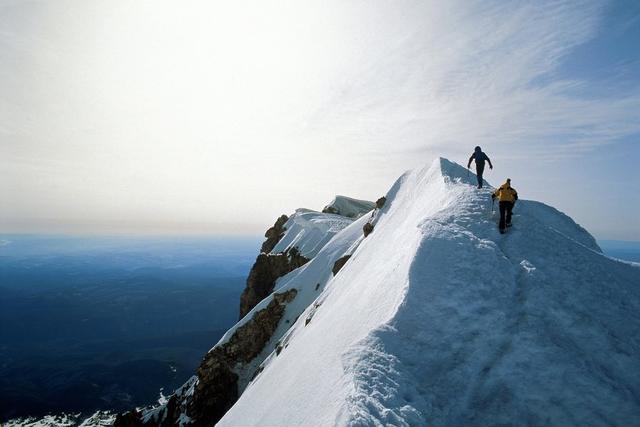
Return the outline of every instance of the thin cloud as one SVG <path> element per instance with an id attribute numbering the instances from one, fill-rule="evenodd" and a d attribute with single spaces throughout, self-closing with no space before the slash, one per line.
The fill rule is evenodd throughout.
<path id="1" fill-rule="evenodd" d="M 640 91 L 612 92 L 606 96 L 592 96 L 589 88 L 597 83 L 563 79 L 555 74 L 557 67 L 575 48 L 596 36 L 605 3 L 592 2 L 578 6 L 574 3 L 553 1 L 528 4 L 499 2 L 457 3 L 437 15 L 428 7 L 416 7 L 409 28 L 392 28 L 390 48 L 382 51 L 375 50 L 344 82 L 340 90 L 315 117 L 317 124 L 314 130 L 329 129 L 336 139 L 353 141 L 355 145 L 378 145 L 410 155 L 422 147 L 429 147 L 491 143 L 493 147 L 508 146 L 513 156 L 520 157 L 544 149 L 546 157 L 580 155 L 603 144 L 610 144 L 626 136 L 640 132 L 640 121 L 637 116 L 640 106 Z"/>
<path id="2" fill-rule="evenodd" d="M 566 1 L 424 1 L 212 2 L 195 0 L 180 6 L 168 0 L 149 2 L 124 0 L 102 1 L 69 0 L 52 7 L 46 2 L 4 2 L 0 26 L 0 167 L 4 172 L 0 192 L 8 208 L 0 211 L 0 228 L 16 230 L 115 228 L 146 223 L 176 229 L 178 223 L 198 224 L 203 231 L 227 231 L 232 223 L 259 233 L 279 215 L 301 206 L 320 208 L 337 193 L 376 199 L 405 169 L 426 164 L 440 154 L 465 163 L 474 144 L 484 146 L 496 158 L 554 160 L 587 155 L 601 146 L 626 141 L 640 131 L 640 89 L 632 72 L 638 58 L 627 54 L 624 61 L 603 65 L 593 80 L 581 80 L 563 67 L 578 50 L 601 34 L 623 30 L 606 28 L 608 3 L 601 1 L 572 2 Z M 520 173 L 519 181 L 539 182 L 539 169 Z M 636 23 L 633 17 L 616 19 L 627 29 Z M 625 200 L 627 212 L 637 212 L 638 206 Z M 514 162 L 496 162 L 506 169 Z M 558 172 L 548 165 L 549 175 Z"/>

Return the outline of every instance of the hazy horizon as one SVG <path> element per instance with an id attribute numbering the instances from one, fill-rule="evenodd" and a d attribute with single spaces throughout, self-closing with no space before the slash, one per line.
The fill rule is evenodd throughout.
<path id="1" fill-rule="evenodd" d="M 0 234 L 262 235 L 280 214 L 290 214 L 297 208 L 321 209 L 337 194 L 372 200 L 383 195 L 403 171 L 426 165 L 439 155 L 464 165 L 476 144 L 482 146 L 496 166 L 484 176 L 494 186 L 509 176 L 523 198 L 544 202 L 566 213 L 599 239 L 640 241 L 640 178 L 635 168 L 640 155 L 640 3 L 589 0 L 578 7 L 571 2 L 546 1 L 509 4 L 500 1 L 316 2 L 205 2 L 61 0 L 56 2 L 0 0 L 0 223 Z"/>
<path id="2" fill-rule="evenodd" d="M 68 413 L 92 413 L 98 410 L 126 410 L 132 405 L 145 405 L 156 400 L 160 391 L 171 392 L 184 383 L 198 367 L 203 354 L 237 321 L 240 297 L 261 240 L 257 238 L 87 237 L 31 236 L 0 235 L 0 395 L 0 426 L 13 417 Z M 3 240 L 12 240 L 7 246 Z"/>

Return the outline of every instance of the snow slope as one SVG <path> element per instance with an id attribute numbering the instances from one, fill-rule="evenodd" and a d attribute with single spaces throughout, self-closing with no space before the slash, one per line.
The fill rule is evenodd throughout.
<path id="1" fill-rule="evenodd" d="M 359 218 L 375 208 L 375 203 L 369 201 L 356 199 L 344 196 L 338 195 L 332 200 L 332 202 L 323 208 L 323 212 L 327 211 L 351 218 Z"/>
<path id="2" fill-rule="evenodd" d="M 335 262 L 341 257 L 352 252 L 363 238 L 362 228 L 368 217 L 363 217 L 355 221 L 347 219 L 350 224 L 331 239 L 308 263 L 278 279 L 273 293 L 259 303 L 244 317 L 225 333 L 216 346 L 223 344 L 229 340 L 239 328 L 249 321 L 256 313 L 266 308 L 273 299 L 275 294 L 280 294 L 295 288 L 297 292 L 295 299 L 286 306 L 283 318 L 271 339 L 260 355 L 249 364 L 237 370 L 240 377 L 239 386 L 240 390 L 244 389 L 257 368 L 276 348 L 279 344 L 285 345 L 283 338 L 298 318 L 317 298 L 333 275 L 332 268 Z M 319 214 L 325 216 L 328 214 Z M 329 215 L 333 217 L 338 215 Z"/>
<path id="3" fill-rule="evenodd" d="M 309 261 L 289 273 L 277 278 L 272 293 L 259 302 L 232 327 L 225 334 L 204 358 L 197 375 L 193 376 L 166 401 L 140 410 L 140 417 L 145 425 L 159 425 L 165 423 L 183 426 L 193 424 L 201 425 L 210 421 L 205 419 L 215 410 L 226 410 L 217 400 L 213 406 L 205 407 L 211 401 L 211 395 L 233 402 L 262 368 L 262 363 L 274 354 L 278 354 L 287 344 L 286 338 L 298 318 L 316 299 L 332 276 L 332 268 L 338 259 L 352 252 L 363 238 L 362 226 L 375 217 L 373 213 L 355 220 L 340 213 L 318 212 L 306 209 L 299 209 L 282 224 L 280 217 L 264 237 L 270 239 L 277 234 L 279 239 L 269 251 L 271 255 L 283 254 L 287 255 L 295 249 Z M 375 208 L 375 203 L 353 200 L 345 206 L 360 207 Z M 232 378 L 230 383 L 218 381 L 224 374 Z M 262 269 L 277 268 L 268 264 L 257 267 Z M 220 368 L 221 364 L 229 366 L 228 371 Z M 206 393 L 211 393 L 206 397 L 200 397 Z M 170 404 L 172 397 L 175 403 Z"/>
<path id="4" fill-rule="evenodd" d="M 296 247 L 301 254 L 307 258 L 312 258 L 339 232 L 353 222 L 353 219 L 336 214 L 323 213 L 306 209 L 297 209 L 284 225 L 286 231 L 284 235 L 271 252 L 276 253 L 284 252 L 292 247 Z"/>
<path id="5" fill-rule="evenodd" d="M 640 425 L 640 265 L 616 261 L 603 255 L 592 237 L 563 213 L 535 201 L 519 201 L 514 210 L 514 227 L 505 235 L 498 234 L 495 214 L 491 215 L 490 189 L 478 190 L 473 187 L 474 175 L 468 178 L 466 168 L 439 158 L 431 167 L 405 173 L 390 190 L 385 205 L 376 215 L 374 232 L 365 239 L 355 237 L 363 224 L 355 223 L 335 236 L 346 239 L 331 250 L 331 242 L 306 266 L 281 279 L 277 286 L 307 286 L 321 277 L 326 287 L 282 338 L 286 343 L 279 354 L 268 354 L 262 371 L 250 384 L 218 426 L 431 425 L 542 424 L 567 425 Z M 352 257 L 335 277 L 325 271 L 340 251 L 352 251 Z M 315 294 L 309 293 L 301 300 L 309 301 Z"/>

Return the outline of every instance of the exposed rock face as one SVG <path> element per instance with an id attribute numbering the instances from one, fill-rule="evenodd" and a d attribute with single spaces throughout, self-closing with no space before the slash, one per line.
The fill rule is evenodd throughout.
<path id="1" fill-rule="evenodd" d="M 274 290 L 275 282 L 278 278 L 303 265 L 310 260 L 302 256 L 295 247 L 283 253 L 274 254 L 270 253 L 285 234 L 286 230 L 284 226 L 289 219 L 285 214 L 278 218 L 273 226 L 266 231 L 265 236 L 268 239 L 262 244 L 261 252 L 256 259 L 247 279 L 246 286 L 241 296 L 239 319 L 243 318 L 255 305 L 270 294 Z"/>
<path id="2" fill-rule="evenodd" d="M 157 419 L 153 418 L 143 423 L 142 415 L 136 408 L 125 413 L 117 414 L 116 418 L 114 422 L 114 427 L 147 427 L 151 426 L 164 427 L 172 427 L 177 424 L 178 415 L 176 411 L 178 407 L 178 399 L 176 395 L 172 395 L 163 410 L 161 419 Z"/>
<path id="3" fill-rule="evenodd" d="M 282 276 L 305 264 L 310 260 L 301 255 L 295 247 L 286 252 L 278 254 L 273 254 L 261 253 L 257 258 L 251 270 L 247 279 L 247 284 L 241 296 L 240 307 L 240 318 L 244 317 L 256 304 L 273 292 L 276 280 Z"/>
<path id="4" fill-rule="evenodd" d="M 140 413 L 135 409 L 125 413 L 117 414 L 114 422 L 114 426 L 119 427 L 138 427 L 143 426 Z"/>
<path id="5" fill-rule="evenodd" d="M 322 213 L 339 214 L 339 210 L 334 207 L 330 205 L 327 206 L 322 209 Z"/>
<path id="6" fill-rule="evenodd" d="M 385 205 L 386 201 L 386 197 L 382 196 L 384 197 L 379 198 L 376 202 L 376 208 L 379 209 L 380 209 Z"/>
<path id="7" fill-rule="evenodd" d="M 233 366 L 223 349 L 216 348 L 206 355 L 197 372 L 199 382 L 189 411 L 190 415 L 194 415 L 196 420 L 196 425 L 212 425 L 220 419 L 239 397 L 238 390 L 238 375 L 232 370 Z"/>
<path id="8" fill-rule="evenodd" d="M 374 226 L 369 222 L 363 226 L 363 231 L 365 239 L 374 229 Z"/>
<path id="9" fill-rule="evenodd" d="M 297 292 L 294 288 L 283 293 L 275 294 L 269 304 L 236 330 L 228 341 L 216 347 L 206 354 L 197 372 L 198 379 L 187 412 L 193 426 L 213 426 L 237 400 L 239 396 L 239 389 L 237 369 L 241 369 L 260 354 L 273 335 L 285 312 L 285 306 L 296 298 Z M 185 403 L 185 394 L 174 394 L 159 414 L 143 423 L 140 413 L 135 409 L 126 413 L 118 415 L 114 425 L 118 427 L 130 427 L 151 426 L 170 427 L 178 424 L 179 413 L 176 409 Z M 254 375 L 258 372 L 249 372 L 249 375 Z"/>
<path id="10" fill-rule="evenodd" d="M 271 253 L 288 231 L 285 227 L 290 218 L 283 214 L 265 234 L 266 239 L 247 279 L 246 287 L 241 296 L 240 319 L 244 318 L 256 305 L 271 295 L 269 303 L 262 306 L 234 330 L 230 338 L 225 342 L 215 347 L 205 355 L 195 375 L 171 396 L 165 404 L 147 407 L 139 411 L 135 409 L 119 415 L 114 424 L 119 427 L 167 427 L 185 423 L 191 426 L 213 426 L 234 405 L 250 378 L 255 378 L 262 369 L 260 363 L 265 355 L 273 349 L 277 355 L 286 345 L 276 343 L 274 335 L 283 319 L 287 304 L 295 298 L 298 292 L 294 287 L 285 292 L 273 294 L 277 279 L 307 263 L 314 255 L 313 251 L 305 253 L 309 258 L 302 255 L 297 247 L 289 245 L 289 249 L 279 253 Z M 355 201 L 360 203 L 353 206 L 353 200 L 345 204 L 348 213 L 363 205 L 362 211 L 374 207 L 372 202 Z M 334 275 L 348 258 L 344 257 L 334 265 Z M 288 319 L 285 323 L 292 324 L 298 319 L 296 315 L 294 320 Z M 297 223 L 304 233 L 305 222 Z M 320 283 L 315 283 L 315 291 L 320 289 Z M 332 217 L 334 223 L 338 220 Z"/>
<path id="11" fill-rule="evenodd" d="M 177 395 L 172 395 L 166 405 L 167 417 L 161 424 L 161 427 L 169 427 L 172 425 L 169 420 L 175 420 L 178 416 L 177 412 L 178 402 Z"/>
<path id="12" fill-rule="evenodd" d="M 270 253 L 283 236 L 286 230 L 284 226 L 288 219 L 287 215 L 281 215 L 276 221 L 274 225 L 265 232 L 265 237 L 268 239 L 262 244 L 261 251 L 263 253 Z"/>
<path id="13" fill-rule="evenodd" d="M 294 288 L 282 294 L 275 294 L 273 299 L 266 308 L 258 312 L 246 323 L 237 329 L 228 342 L 215 348 L 206 355 L 197 372 L 199 381 L 196 387 L 192 406 L 189 414 L 197 425 L 212 425 L 219 420 L 238 398 L 238 376 L 233 369 L 237 364 L 245 364 L 251 361 L 260 353 L 275 331 L 285 311 L 285 304 L 291 302 L 295 297 L 297 292 Z"/>
<path id="14" fill-rule="evenodd" d="M 332 272 L 334 276 L 338 273 L 340 269 L 344 266 L 349 259 L 350 259 L 351 255 L 346 255 L 336 260 L 332 269 Z"/>

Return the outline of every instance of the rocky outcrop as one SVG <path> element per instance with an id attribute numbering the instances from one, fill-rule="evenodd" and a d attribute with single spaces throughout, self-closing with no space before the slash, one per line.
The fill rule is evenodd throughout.
<path id="1" fill-rule="evenodd" d="M 335 276 L 351 257 L 351 255 L 346 255 L 336 260 L 332 269 L 332 272 L 334 276 Z"/>
<path id="2" fill-rule="evenodd" d="M 268 239 L 262 244 L 261 251 L 263 253 L 267 253 L 271 252 L 276 245 L 281 239 L 284 235 L 285 231 L 284 224 L 290 219 L 285 215 L 281 215 L 276 221 L 274 225 L 265 232 L 265 237 Z"/>
<path id="3" fill-rule="evenodd" d="M 188 415 L 199 425 L 212 425 L 219 420 L 238 398 L 238 376 L 233 369 L 239 364 L 247 364 L 260 354 L 273 335 L 285 311 L 285 305 L 293 300 L 298 292 L 294 288 L 286 292 L 274 295 L 272 300 L 265 309 L 259 311 L 247 322 L 236 330 L 228 342 L 216 347 L 206 355 L 197 372 L 199 381 L 195 389 L 193 403 Z"/>
<path id="4" fill-rule="evenodd" d="M 266 297 L 273 292 L 276 280 L 281 277 L 306 263 L 309 259 L 301 255 L 295 247 L 283 253 L 274 254 L 261 253 L 257 258 L 248 276 L 246 286 L 241 296 L 240 305 L 240 318 L 244 317 L 253 307 Z"/>
<path id="5" fill-rule="evenodd" d="M 125 413 L 117 414 L 114 423 L 114 427 L 148 427 L 152 426 L 157 427 L 171 427 L 178 425 L 177 421 L 179 417 L 178 408 L 178 398 L 174 393 L 162 409 L 160 417 L 153 417 L 144 421 L 141 412 L 136 408 Z"/>
<path id="6" fill-rule="evenodd" d="M 363 231 L 365 239 L 369 234 L 371 234 L 372 231 L 373 233 L 374 227 L 372 223 L 368 222 L 363 226 Z"/>
<path id="7" fill-rule="evenodd" d="M 143 426 L 141 415 L 139 411 L 135 409 L 125 413 L 121 413 L 117 414 L 114 422 L 114 426 L 119 427 L 139 427 Z"/>
<path id="8" fill-rule="evenodd" d="M 182 392 L 171 396 L 165 407 L 155 415 L 143 422 L 140 412 L 135 409 L 126 413 L 118 415 L 114 425 L 120 427 L 158 426 L 165 427 L 178 425 L 181 409 L 185 407 L 191 426 L 210 426 L 215 424 L 238 399 L 240 388 L 238 371 L 244 368 L 262 352 L 273 336 L 285 312 L 285 308 L 297 295 L 297 289 L 291 289 L 285 292 L 273 294 L 273 298 L 265 308 L 257 312 L 241 326 L 236 329 L 228 341 L 215 347 L 206 354 L 197 371 L 197 379 L 190 401 L 187 393 Z M 246 372 L 250 378 L 257 372 Z"/>
<path id="9" fill-rule="evenodd" d="M 384 206 L 386 202 L 386 197 L 384 196 L 378 199 L 375 203 L 375 209 L 372 214 L 369 220 L 363 227 L 363 233 L 365 238 L 369 236 L 374 230 L 374 224 L 377 220 L 377 215 L 378 217 L 379 212 Z"/>
<path id="10" fill-rule="evenodd" d="M 273 293 L 278 279 L 307 263 L 332 236 L 353 222 L 345 218 L 355 217 L 373 208 L 373 202 L 363 202 L 352 199 L 338 198 L 338 204 L 343 208 L 338 217 L 300 209 L 291 218 L 281 215 L 265 234 L 266 239 L 262 245 L 260 253 L 250 271 L 240 304 L 240 321 L 230 332 L 224 342 L 216 346 L 205 355 L 195 375 L 173 394 L 166 403 L 131 411 L 118 415 L 115 425 L 121 427 L 160 427 L 180 425 L 199 426 L 210 426 L 215 424 L 235 403 L 251 379 L 256 377 L 263 368 L 261 364 L 273 350 L 277 356 L 287 345 L 279 341 L 286 329 L 296 322 L 304 307 L 291 307 L 292 313 L 285 307 L 297 296 L 299 287 L 286 286 L 287 292 Z M 334 275 L 348 258 L 344 257 L 334 265 Z M 321 284 L 314 281 L 309 285 L 320 291 Z M 273 253 L 276 247 L 281 248 L 285 252 Z M 300 304 L 311 304 L 307 297 Z M 284 237 L 289 244 L 279 245 Z M 259 309 L 253 309 L 264 300 Z M 284 321 L 285 312 L 289 313 Z M 305 251 L 303 256 L 299 248 Z"/>
<path id="11" fill-rule="evenodd" d="M 337 214 L 339 214 L 339 210 L 333 206 L 329 205 L 323 208 L 322 213 Z"/>

